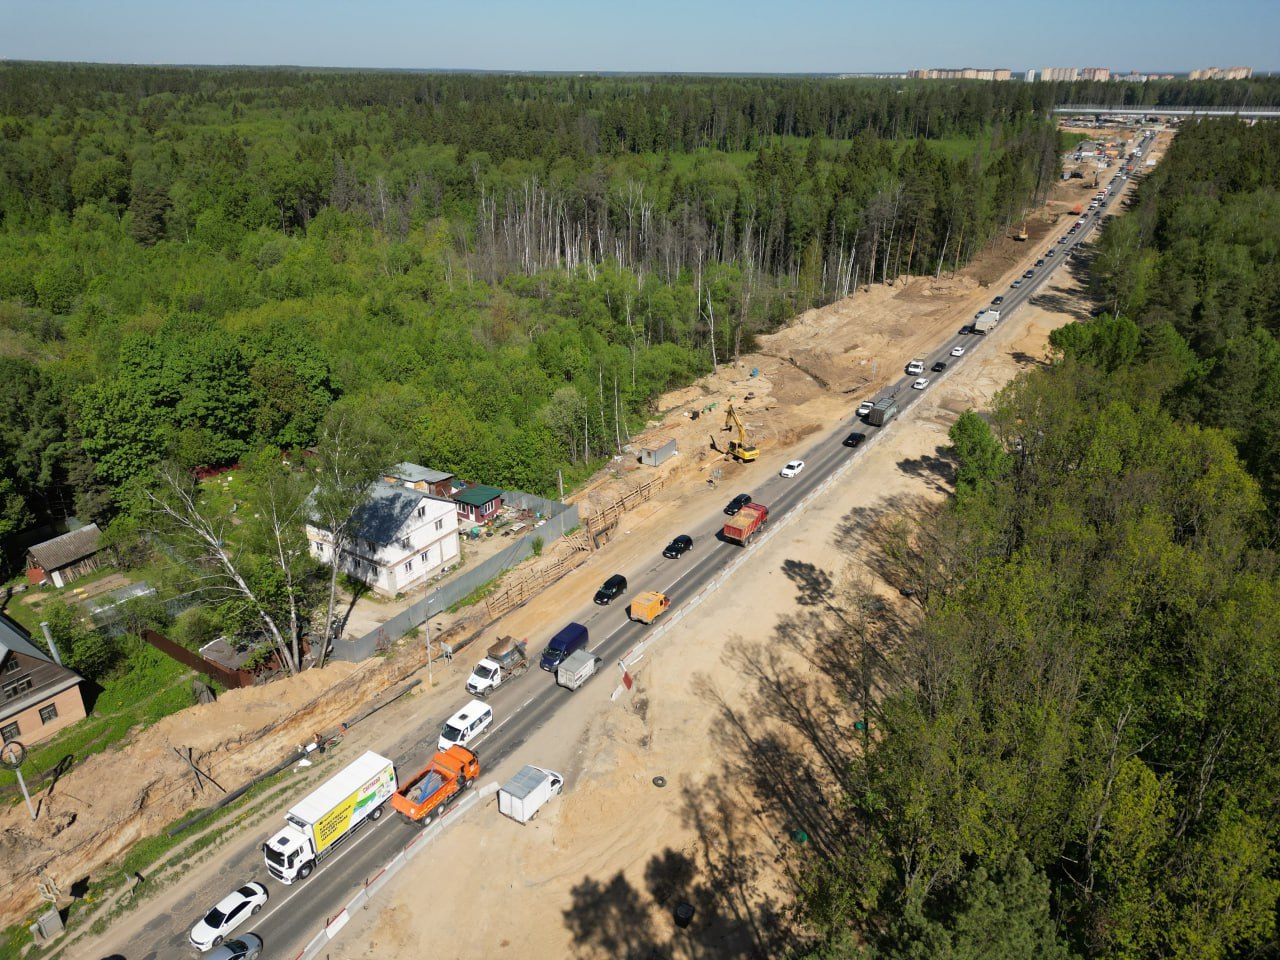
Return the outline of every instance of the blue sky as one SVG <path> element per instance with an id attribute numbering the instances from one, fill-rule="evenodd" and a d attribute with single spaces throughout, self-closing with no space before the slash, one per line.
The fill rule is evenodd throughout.
<path id="1" fill-rule="evenodd" d="M 1052 0 L 796 0 L 789 2 L 686 0 L 595 0 L 490 0 L 472 3 L 425 0 L 123 0 L 0 0 L 0 58 L 145 63 L 253 64 L 446 69 L 727 72 L 845 72 L 888 71 L 931 66 L 1004 66 L 1016 71 L 1047 66 L 1105 66 L 1114 70 L 1181 71 L 1204 66 L 1248 65 L 1260 70 L 1280 70 L 1280 0 L 1135 0 L 1113 3 L 1063 3 Z"/>

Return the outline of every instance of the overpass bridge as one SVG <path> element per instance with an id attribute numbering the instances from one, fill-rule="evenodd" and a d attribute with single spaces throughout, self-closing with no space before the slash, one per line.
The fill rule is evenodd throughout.
<path id="1" fill-rule="evenodd" d="M 1237 117 L 1249 119 L 1280 119 L 1280 108 L 1274 107 L 1170 107 L 1149 105 L 1145 106 L 1069 105 L 1053 107 L 1054 114 L 1079 115 L 1158 117 Z"/>

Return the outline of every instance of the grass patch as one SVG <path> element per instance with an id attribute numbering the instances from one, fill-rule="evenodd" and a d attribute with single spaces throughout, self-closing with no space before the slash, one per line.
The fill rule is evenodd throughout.
<path id="1" fill-rule="evenodd" d="M 500 583 L 501 577 L 496 577 L 481 585 L 446 609 L 451 613 L 480 602 L 495 591 Z"/>
<path id="2" fill-rule="evenodd" d="M 126 669 L 117 676 L 104 682 L 94 702 L 91 715 L 60 732 L 46 743 L 32 745 L 23 772 L 30 790 L 34 793 L 40 789 L 42 779 L 68 757 L 77 762 L 124 740 L 135 727 L 146 727 L 194 703 L 190 682 L 192 671 L 149 646 L 140 646 L 129 659 Z M 0 789 L 4 789 L 10 802 L 21 802 L 14 771 L 0 768 Z"/>
<path id="3" fill-rule="evenodd" d="M 43 605 L 59 595 L 59 591 L 52 588 L 35 587 L 20 594 L 14 594 L 3 610 L 5 615 L 23 627 L 27 632 L 40 646 L 44 646 L 43 635 L 38 624 L 44 619 L 41 610 Z"/>

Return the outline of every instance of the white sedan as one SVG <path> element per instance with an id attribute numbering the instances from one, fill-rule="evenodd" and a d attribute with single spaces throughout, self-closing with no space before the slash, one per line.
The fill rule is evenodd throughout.
<path id="1" fill-rule="evenodd" d="M 928 387 L 931 381 L 927 378 L 922 377 L 915 380 L 912 385 L 912 388 L 918 390 L 923 390 Z"/>
<path id="2" fill-rule="evenodd" d="M 797 476 L 803 469 L 806 463 L 802 460 L 794 460 L 787 463 L 780 472 L 780 476 L 784 478 L 791 478 Z"/>
<path id="3" fill-rule="evenodd" d="M 955 357 L 959 357 L 964 355 L 966 351 L 965 347 L 957 344 L 950 352 L 951 356 Z"/>
<path id="4" fill-rule="evenodd" d="M 221 944 L 224 938 L 251 916 L 257 914 L 268 901 L 268 892 L 261 883 L 250 882 L 225 897 L 194 926 L 190 935 L 190 942 L 200 951 L 206 951 Z"/>

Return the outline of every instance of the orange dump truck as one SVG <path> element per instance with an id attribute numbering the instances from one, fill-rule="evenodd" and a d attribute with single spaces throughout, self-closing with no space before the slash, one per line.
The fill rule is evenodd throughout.
<path id="1" fill-rule="evenodd" d="M 764 527 L 768 520 L 768 508 L 762 504 L 752 503 L 744 507 L 723 526 L 722 535 L 724 539 L 745 546 L 749 545 L 758 530 Z"/>
<path id="2" fill-rule="evenodd" d="M 478 758 L 470 751 L 455 744 L 447 750 L 435 754 L 428 766 L 404 784 L 390 799 L 391 807 L 409 820 L 426 824 L 447 810 L 478 777 L 480 770 Z"/>

